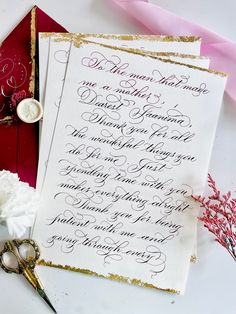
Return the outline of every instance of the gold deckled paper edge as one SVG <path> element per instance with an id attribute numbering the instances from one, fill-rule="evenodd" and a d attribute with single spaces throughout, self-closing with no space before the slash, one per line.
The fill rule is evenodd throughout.
<path id="1" fill-rule="evenodd" d="M 74 35 L 74 33 L 63 33 L 47 32 L 42 32 L 41 31 L 40 36 L 42 39 L 47 38 L 49 38 L 57 36 L 59 37 L 60 36 L 61 38 L 65 38 L 65 39 L 67 38 L 71 40 Z"/>
<path id="2" fill-rule="evenodd" d="M 72 41 L 74 45 L 74 46 L 79 47 L 83 44 L 90 44 L 90 43 L 115 50 L 123 51 L 134 54 L 141 55 L 145 57 L 148 57 L 160 60 L 161 61 L 166 63 L 170 63 L 190 68 L 217 75 L 223 77 L 229 76 L 225 73 L 218 71 L 210 69 L 207 69 L 196 66 L 183 63 L 166 59 L 161 58 L 161 55 L 157 56 L 156 55 L 152 55 L 153 51 L 149 54 L 146 50 L 144 52 L 139 49 L 131 48 L 118 47 L 101 43 L 99 43 L 87 40 L 81 37 L 80 34 L 56 33 L 42 33 L 42 37 L 44 38 L 53 36 L 56 38 L 52 39 L 56 42 L 65 41 Z"/>
<path id="3" fill-rule="evenodd" d="M 87 274 L 102 278 L 104 278 L 130 284 L 138 286 L 147 288 L 154 289 L 167 292 L 172 293 L 180 294 L 180 292 L 176 290 L 172 289 L 168 289 L 160 288 L 151 284 L 144 282 L 143 282 L 139 279 L 131 279 L 127 277 L 124 277 L 120 275 L 114 274 L 109 273 L 106 277 L 106 275 L 99 274 L 96 272 L 87 269 L 83 269 L 66 265 L 55 264 L 50 261 L 46 261 L 43 259 L 37 261 L 37 265 L 44 266 L 52 267 L 61 269 L 68 270 L 85 274 Z"/>
<path id="4" fill-rule="evenodd" d="M 143 39 L 152 41 L 153 39 L 157 41 L 162 41 L 167 42 L 171 41 L 180 42 L 192 42 L 199 41 L 202 39 L 198 36 L 179 36 L 151 35 L 144 35 L 136 34 L 138 35 L 132 34 L 96 34 L 97 39 L 98 38 L 111 39 L 117 39 L 129 41 L 132 40 Z M 84 37 L 94 37 L 94 35 L 92 34 L 83 34 Z"/>
<path id="5" fill-rule="evenodd" d="M 142 52 L 142 51 L 146 54 L 156 56 L 160 56 L 173 57 L 177 57 L 193 59 L 198 59 L 196 60 L 203 59 L 210 59 L 207 57 L 203 56 L 199 56 L 195 55 L 187 54 L 172 52 L 156 52 L 144 50 L 139 49 L 135 49 L 138 51 Z"/>
<path id="6" fill-rule="evenodd" d="M 117 39 L 129 41 L 134 40 L 140 40 L 142 39 L 151 41 L 156 40 L 154 41 L 172 42 L 170 41 L 177 42 L 194 42 L 199 41 L 202 39 L 198 36 L 175 36 L 155 35 L 143 35 L 137 34 L 139 35 L 129 34 L 96 34 L 76 33 L 57 33 L 58 34 L 62 34 L 66 37 L 73 35 L 79 36 L 84 38 L 91 37 L 109 39 Z M 53 36 L 55 33 L 52 33 L 48 32 L 46 33 L 42 33 L 42 38 Z"/>
<path id="7" fill-rule="evenodd" d="M 75 33 L 63 33 L 47 32 L 42 32 L 44 33 L 40 33 L 40 37 L 43 39 L 54 37 L 53 41 L 60 41 L 58 40 L 66 42 L 67 41 L 71 41 L 75 35 Z"/>
<path id="8" fill-rule="evenodd" d="M 29 84 L 29 92 L 33 94 L 34 94 L 35 84 L 35 63 L 36 45 L 36 7 L 33 7 L 32 11 L 31 9 L 31 65 L 32 69 L 31 70 L 31 74 Z"/>

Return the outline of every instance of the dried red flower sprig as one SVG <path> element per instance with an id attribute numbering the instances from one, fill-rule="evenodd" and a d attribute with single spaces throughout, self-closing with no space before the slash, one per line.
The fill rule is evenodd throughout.
<path id="1" fill-rule="evenodd" d="M 32 95 L 24 90 L 13 93 L 12 95 L 8 100 L 5 105 L 5 110 L 7 114 L 6 116 L 1 119 L 0 120 L 0 125 L 2 124 L 6 124 L 9 125 L 17 121 L 16 109 L 19 102 L 24 99 L 32 97 Z"/>
<path id="2" fill-rule="evenodd" d="M 216 183 L 208 173 L 208 184 L 212 191 L 212 195 L 208 196 L 207 198 L 199 196 L 191 196 L 202 205 L 200 206 L 206 209 L 203 212 L 203 216 L 197 218 L 203 222 L 205 227 L 212 233 L 216 236 L 216 241 L 226 248 L 236 262 L 236 198 L 231 198 L 231 191 L 226 194 L 222 194 L 217 188 Z"/>
<path id="3" fill-rule="evenodd" d="M 19 102 L 24 99 L 27 98 L 27 92 L 26 94 L 25 90 L 24 90 L 17 92 L 13 93 L 11 97 L 8 105 L 9 109 L 9 111 L 13 114 L 17 113 L 16 112 L 16 108 Z"/>

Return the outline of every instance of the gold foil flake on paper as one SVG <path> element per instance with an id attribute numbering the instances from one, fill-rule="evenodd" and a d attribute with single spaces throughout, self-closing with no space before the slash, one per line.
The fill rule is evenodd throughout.
<path id="1" fill-rule="evenodd" d="M 208 59 L 207 57 L 203 56 L 199 56 L 195 55 L 187 54 L 172 52 L 157 52 L 149 51 L 141 49 L 135 49 L 138 51 L 143 52 L 151 56 L 156 56 L 175 57 L 185 58 L 197 60 L 201 59 L 200 60 L 204 59 L 204 60 Z"/>
<path id="2" fill-rule="evenodd" d="M 179 294 L 180 292 L 176 290 L 172 289 L 168 289 L 160 288 L 151 284 L 144 282 L 143 282 L 139 279 L 130 279 L 130 278 L 115 274 L 110 274 L 106 275 L 98 274 L 98 273 L 87 269 L 83 269 L 66 265 L 55 264 L 50 261 L 46 261 L 43 259 L 37 261 L 37 265 L 44 266 L 52 267 L 65 270 L 68 270 L 81 273 L 83 274 L 87 274 L 102 278 L 104 278 L 117 281 L 134 285 L 147 288 L 154 289 L 171 293 L 174 293 Z"/>
<path id="3" fill-rule="evenodd" d="M 35 86 L 35 64 L 36 46 L 36 7 L 33 7 L 32 11 L 31 9 L 31 23 L 30 27 L 31 33 L 31 74 L 29 84 L 29 92 L 33 94 L 34 96 Z"/>
<path id="4" fill-rule="evenodd" d="M 43 39 L 49 38 L 53 38 L 53 40 L 60 39 L 61 39 L 61 42 L 64 38 L 65 41 L 73 40 L 72 39 L 75 35 L 75 33 L 63 33 L 47 32 L 42 32 L 44 33 L 40 33 L 40 37 Z"/>
<path id="5" fill-rule="evenodd" d="M 52 40 L 56 42 L 68 42 L 72 41 L 75 35 L 72 33 L 54 33 L 53 36 Z"/>
<path id="6" fill-rule="evenodd" d="M 50 39 L 54 42 L 72 42 L 74 46 L 78 48 L 80 47 L 82 43 L 87 44 L 87 41 L 84 41 L 80 35 L 81 34 L 69 33 L 47 33 L 44 38 L 50 37 Z M 94 43 L 93 41 L 92 43 Z M 43 34 L 44 36 L 44 33 Z"/>
<path id="7" fill-rule="evenodd" d="M 53 35 L 69 38 L 69 37 L 78 36 L 84 39 L 89 38 L 115 39 L 127 41 L 138 40 L 158 41 L 163 42 L 194 42 L 199 41 L 202 39 L 200 37 L 196 36 L 176 36 L 154 35 L 147 35 L 119 34 L 98 34 L 76 33 L 58 33 L 44 32 L 46 33 L 41 33 L 41 38 L 45 38 L 55 36 Z"/>
<path id="8" fill-rule="evenodd" d="M 42 32 L 41 31 L 40 36 L 41 39 L 48 38 L 49 38 L 57 34 L 58 33 L 48 32 Z"/>
<path id="9" fill-rule="evenodd" d="M 137 40 L 159 41 L 166 42 L 172 42 L 170 41 L 177 42 L 194 42 L 199 41 L 202 39 L 198 36 L 175 36 L 155 35 L 148 35 L 136 34 L 138 35 L 132 34 L 82 34 L 80 35 L 84 38 L 93 37 L 107 39 L 115 39 L 128 41 Z"/>
<path id="10" fill-rule="evenodd" d="M 191 264 L 192 263 L 196 263 L 197 261 L 197 256 L 196 255 L 192 255 L 190 259 Z"/>

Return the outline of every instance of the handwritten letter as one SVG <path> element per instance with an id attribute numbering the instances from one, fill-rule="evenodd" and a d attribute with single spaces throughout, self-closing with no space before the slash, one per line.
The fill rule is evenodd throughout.
<path id="1" fill-rule="evenodd" d="M 112 274 L 119 275 L 131 282 L 146 283 L 162 289 L 170 289 L 183 293 L 185 286 L 196 230 L 197 207 L 191 198 L 192 193 L 201 193 L 203 189 L 224 88 L 225 80 L 224 75 L 171 62 L 138 55 L 82 41 L 72 44 L 67 70 L 63 94 L 42 194 L 42 206 L 37 218 L 33 236 L 42 245 L 42 258 L 55 264 L 69 265 L 81 269 L 88 269 L 98 274 L 108 277 Z"/>

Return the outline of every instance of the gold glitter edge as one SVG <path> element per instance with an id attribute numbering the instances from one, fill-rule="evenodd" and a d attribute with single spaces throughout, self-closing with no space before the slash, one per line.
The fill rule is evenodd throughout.
<path id="1" fill-rule="evenodd" d="M 169 293 L 173 293 L 180 294 L 180 291 L 179 291 L 172 289 L 166 288 L 168 289 L 162 288 L 160 288 L 152 284 L 147 283 L 143 282 L 139 279 L 132 279 L 120 275 L 114 274 L 109 273 L 106 277 L 106 275 L 99 274 L 96 272 L 91 270 L 74 267 L 68 265 L 54 264 L 54 263 L 50 261 L 46 261 L 43 259 L 37 261 L 37 265 L 44 266 L 52 267 L 60 269 L 72 271 L 90 275 L 111 280 L 113 280 L 138 286 L 157 290 L 164 291 Z"/>
<path id="2" fill-rule="evenodd" d="M 199 60 L 200 59 L 209 60 L 209 58 L 204 56 L 199 56 L 195 55 L 187 54 L 172 52 L 154 52 L 146 50 L 140 49 L 135 49 L 138 51 L 142 52 L 142 51 L 146 54 L 155 56 L 159 56 L 174 57 L 179 57 L 184 58 L 195 59 Z"/>
<path id="3" fill-rule="evenodd" d="M 149 35 L 121 34 L 97 34 L 77 33 L 62 33 L 44 32 L 46 33 L 41 33 L 41 38 L 45 38 L 53 36 L 56 34 L 64 36 L 68 38 L 68 37 L 79 36 L 85 38 L 92 37 L 96 38 L 111 39 L 117 39 L 129 41 L 136 40 L 143 40 L 169 42 L 192 42 L 201 41 L 201 38 L 198 36 L 175 36 L 155 35 Z"/>
<path id="4" fill-rule="evenodd" d="M 36 45 L 36 6 L 32 8 L 31 13 L 31 23 L 30 27 L 31 31 L 31 74 L 29 84 L 29 92 L 33 94 L 34 96 L 35 84 L 35 63 Z"/>
<path id="5" fill-rule="evenodd" d="M 198 36 L 179 36 L 151 35 L 147 35 L 137 34 L 139 35 L 131 34 L 83 34 L 84 37 L 92 37 L 96 36 L 96 38 L 113 39 L 117 39 L 129 41 L 134 40 L 139 40 L 143 39 L 151 41 L 155 40 L 158 41 L 162 41 L 167 42 L 171 41 L 178 42 L 192 42 L 199 41 L 202 39 Z"/>

